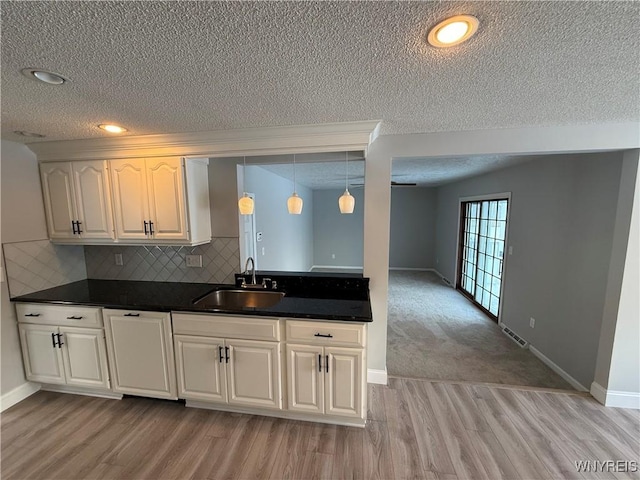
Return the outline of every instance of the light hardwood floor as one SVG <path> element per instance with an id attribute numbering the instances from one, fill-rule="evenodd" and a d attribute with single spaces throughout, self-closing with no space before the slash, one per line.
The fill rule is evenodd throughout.
<path id="1" fill-rule="evenodd" d="M 386 479 L 446 479 L 639 478 L 639 473 L 577 473 L 574 462 L 588 460 L 640 461 L 640 411 L 605 408 L 586 395 L 484 385 L 392 378 L 389 386 L 369 385 L 369 421 L 364 429 L 186 408 L 181 403 L 130 397 L 119 401 L 46 392 L 39 392 L 1 414 L 1 479 L 249 479 L 309 479 L 313 478 Z"/>

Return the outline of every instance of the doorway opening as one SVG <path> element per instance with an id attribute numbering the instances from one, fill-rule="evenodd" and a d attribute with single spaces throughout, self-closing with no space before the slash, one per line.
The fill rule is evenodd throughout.
<path id="1" fill-rule="evenodd" d="M 490 198 L 476 199 L 461 199 L 460 206 L 460 226 L 456 288 L 487 314 L 490 318 L 499 323 L 499 317 L 502 294 L 502 276 L 503 272 L 508 221 L 509 195 L 506 194 Z"/>

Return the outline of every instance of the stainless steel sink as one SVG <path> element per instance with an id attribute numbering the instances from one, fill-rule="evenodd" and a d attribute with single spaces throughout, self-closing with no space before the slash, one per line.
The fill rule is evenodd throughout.
<path id="1" fill-rule="evenodd" d="M 194 305 L 206 308 L 236 309 L 253 308 L 265 308 L 273 306 L 280 302 L 285 295 L 283 292 L 252 290 L 216 290 L 194 301 Z"/>

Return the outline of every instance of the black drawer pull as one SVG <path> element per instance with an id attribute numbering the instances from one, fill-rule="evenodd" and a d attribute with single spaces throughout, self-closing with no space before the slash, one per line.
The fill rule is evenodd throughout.
<path id="1" fill-rule="evenodd" d="M 322 371 L 322 357 L 319 353 L 318 355 L 318 369 L 321 374 Z"/>
<path id="2" fill-rule="evenodd" d="M 83 223 L 79 221 L 76 221 L 77 229 L 77 233 L 80 234 L 84 231 L 82 229 L 81 231 L 80 225 Z"/>
<path id="3" fill-rule="evenodd" d="M 150 235 L 154 235 L 153 224 L 153 222 L 151 221 L 149 221 L 149 233 Z"/>
<path id="4" fill-rule="evenodd" d="M 326 364 L 325 362 L 326 373 L 330 372 L 329 371 L 329 356 L 327 355 L 325 356 L 325 360 Z"/>
<path id="5" fill-rule="evenodd" d="M 318 337 L 329 338 L 333 338 L 333 335 L 331 334 L 323 334 L 317 333 L 313 336 Z"/>
<path id="6" fill-rule="evenodd" d="M 229 347 L 225 347 L 225 357 L 226 363 L 229 363 L 230 358 L 229 355 Z"/>
<path id="7" fill-rule="evenodd" d="M 53 346 L 54 349 L 57 346 L 56 341 L 56 335 L 55 333 L 51 333 L 52 340 Z"/>
<path id="8" fill-rule="evenodd" d="M 141 315 L 138 313 L 128 313 L 123 315 L 126 317 L 138 317 Z"/>
<path id="9" fill-rule="evenodd" d="M 144 225 L 144 234 L 147 235 L 148 235 L 147 221 L 143 221 Z"/>
<path id="10" fill-rule="evenodd" d="M 25 314 L 25 317 L 38 317 L 42 314 L 35 314 L 31 313 L 29 314 Z"/>
<path id="11" fill-rule="evenodd" d="M 56 334 L 56 335 L 58 338 L 58 348 L 61 348 L 62 344 L 63 346 L 64 344 L 61 340 L 62 334 Z"/>
<path id="12" fill-rule="evenodd" d="M 76 222 L 74 221 L 70 222 L 72 223 L 72 227 L 73 233 L 74 235 L 78 233 L 76 230 Z"/>
<path id="13" fill-rule="evenodd" d="M 219 346 L 219 363 L 223 363 L 224 359 L 223 348 L 222 346 Z"/>
<path id="14" fill-rule="evenodd" d="M 80 320 L 84 318 L 85 317 L 79 316 L 69 316 L 71 317 L 67 317 L 67 319 L 74 320 Z"/>

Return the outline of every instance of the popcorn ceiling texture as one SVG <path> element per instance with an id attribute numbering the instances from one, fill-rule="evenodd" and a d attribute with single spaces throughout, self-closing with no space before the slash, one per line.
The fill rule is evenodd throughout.
<path id="1" fill-rule="evenodd" d="M 214 238 L 211 243 L 195 247 L 177 246 L 84 246 L 87 271 L 87 277 L 91 279 L 104 279 L 125 280 L 210 283 L 234 283 L 234 273 L 240 272 L 240 259 L 238 238 Z M 202 255 L 203 267 L 186 267 L 186 255 Z M 115 265 L 115 253 L 121 253 L 123 257 L 123 266 Z"/>
<path id="2" fill-rule="evenodd" d="M 48 140 L 87 138 L 104 136 L 94 125 L 111 120 L 126 125 L 132 135 L 379 119 L 383 121 L 381 134 L 394 134 L 549 125 L 638 121 L 640 114 L 640 96 L 637 83 L 640 44 L 639 25 L 640 2 L 491 1 L 487 2 L 64 2 L 37 1 L 33 2 L 0 2 L 2 22 L 2 138 L 24 141 L 10 132 L 24 129 L 46 134 Z M 427 29 L 443 18 L 458 13 L 474 14 L 480 21 L 480 31 L 470 41 L 452 49 L 436 49 L 425 44 Z M 69 82 L 59 88 L 26 79 L 19 71 L 27 66 L 49 69 L 69 77 Z"/>

